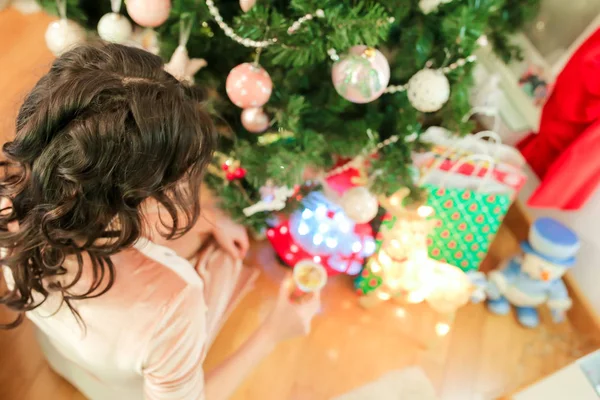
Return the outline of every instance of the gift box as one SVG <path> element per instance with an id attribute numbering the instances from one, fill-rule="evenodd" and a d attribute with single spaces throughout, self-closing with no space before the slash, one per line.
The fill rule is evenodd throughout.
<path id="1" fill-rule="evenodd" d="M 368 224 L 357 224 L 345 215 L 341 207 L 328 199 L 320 192 L 312 192 L 302 200 L 302 208 L 296 211 L 287 219 L 280 219 L 277 224 L 267 231 L 267 236 L 274 249 L 283 262 L 292 267 L 302 260 L 309 259 L 324 266 L 330 276 L 343 273 L 351 275 L 359 274 L 366 258 L 375 252 L 375 243 L 372 227 Z"/>

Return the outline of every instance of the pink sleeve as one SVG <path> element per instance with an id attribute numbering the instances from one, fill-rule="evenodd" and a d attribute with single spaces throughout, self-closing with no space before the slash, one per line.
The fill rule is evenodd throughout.
<path id="1" fill-rule="evenodd" d="M 143 366 L 145 400 L 199 400 L 204 399 L 204 377 L 202 366 L 206 338 L 205 329 L 205 317 L 206 311 L 202 287 L 198 285 L 188 285 L 166 308 L 158 325 L 150 341 Z"/>

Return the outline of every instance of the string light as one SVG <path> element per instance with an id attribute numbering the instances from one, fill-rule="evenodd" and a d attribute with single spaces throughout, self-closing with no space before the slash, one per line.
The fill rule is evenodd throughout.
<path id="1" fill-rule="evenodd" d="M 378 298 L 385 301 L 389 300 L 391 297 L 391 295 L 385 292 L 380 291 L 380 292 L 377 293 Z"/>
<path id="2" fill-rule="evenodd" d="M 444 336 L 448 334 L 450 330 L 450 325 L 446 323 L 437 323 L 435 327 L 436 334 L 439 336 Z"/>
<path id="3" fill-rule="evenodd" d="M 325 239 L 326 245 L 330 248 L 336 248 L 338 244 L 338 240 L 335 238 L 330 238 L 332 237 Z"/>
<path id="4" fill-rule="evenodd" d="M 289 35 L 293 34 L 300 28 L 302 24 L 313 19 L 315 16 L 319 18 L 324 18 L 325 16 L 324 12 L 322 9 L 318 9 L 315 13 L 314 17 L 313 15 L 309 13 L 295 21 L 288 29 L 287 32 Z"/>
<path id="5" fill-rule="evenodd" d="M 317 246 L 321 244 L 322 243 L 324 239 L 322 235 L 318 233 L 313 236 L 313 244 Z"/>
<path id="6" fill-rule="evenodd" d="M 206 0 L 206 2 L 209 12 L 217 24 L 225 34 L 225 35 L 244 47 L 259 48 L 257 49 L 265 48 L 274 44 L 279 40 L 276 38 L 272 38 L 260 41 L 257 41 L 239 36 L 223 19 L 218 8 L 215 5 L 213 0 Z M 293 34 L 300 28 L 302 24 L 315 18 L 324 18 L 325 14 L 322 9 L 318 9 L 314 15 L 310 13 L 307 14 L 295 21 L 287 30 L 288 34 Z"/>
<path id="7" fill-rule="evenodd" d="M 406 317 L 406 310 L 404 308 L 398 307 L 395 311 L 395 315 L 399 318 L 403 318 Z"/>
<path id="8" fill-rule="evenodd" d="M 428 206 L 419 206 L 417 210 L 418 215 L 422 218 L 426 218 L 432 215 L 434 211 L 432 207 Z"/>
<path id="9" fill-rule="evenodd" d="M 309 233 L 310 232 L 310 228 L 309 227 L 306 223 L 302 222 L 299 225 L 297 230 L 299 235 L 303 236 Z"/>
<path id="10" fill-rule="evenodd" d="M 446 74 L 459 68 L 464 66 L 468 63 L 476 62 L 477 58 L 475 55 L 470 55 L 469 57 L 463 58 L 460 59 L 446 67 L 440 69 L 444 74 Z"/>
<path id="11" fill-rule="evenodd" d="M 446 67 L 440 68 L 443 73 L 446 74 L 459 68 L 464 66 L 468 63 L 475 62 L 477 58 L 475 55 L 471 55 L 465 58 L 462 58 L 452 63 Z M 388 94 L 392 94 L 406 91 L 408 88 L 408 84 L 404 84 L 402 85 L 389 85 L 384 92 L 384 93 Z"/>

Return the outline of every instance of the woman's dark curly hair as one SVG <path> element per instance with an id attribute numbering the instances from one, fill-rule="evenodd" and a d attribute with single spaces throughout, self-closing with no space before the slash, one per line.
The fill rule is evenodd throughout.
<path id="1" fill-rule="evenodd" d="M 203 173 L 216 144 L 216 133 L 211 119 L 203 106 L 203 97 L 197 89 L 180 82 L 164 70 L 161 58 L 142 50 L 115 44 L 99 43 L 76 48 L 58 58 L 25 99 L 17 118 L 15 140 L 3 145 L 4 173 L 0 179 L 0 198 L 8 198 L 13 204 L 0 212 L 0 247 L 5 250 L 0 262 L 9 268 L 15 281 L 14 289 L 5 291 L 0 298 L 0 303 L 19 314 L 15 321 L 1 327 L 10 328 L 20 324 L 24 312 L 37 308 L 54 291 L 62 293 L 65 303 L 75 312 L 70 301 L 100 296 L 109 290 L 114 281 L 116 272 L 110 256 L 132 245 L 143 233 L 144 222 L 141 206 L 146 199 L 156 199 L 168 212 L 173 221 L 163 222 L 166 238 L 174 238 L 188 231 L 196 221 L 200 213 L 199 194 Z M 74 281 L 68 284 L 44 284 L 43 280 L 65 274 L 64 262 L 66 257 L 77 260 L 79 267 Z M 85 294 L 75 294 L 68 292 L 82 275 L 84 257 L 91 259 L 93 282 Z M 42 302 L 34 300 L 34 292 L 43 295 Z M 19 228 L 8 230 L 9 224 L 16 222 Z"/>

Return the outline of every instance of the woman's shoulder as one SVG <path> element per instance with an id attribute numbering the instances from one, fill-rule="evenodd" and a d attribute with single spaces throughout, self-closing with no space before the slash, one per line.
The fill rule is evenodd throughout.
<path id="1" fill-rule="evenodd" d="M 169 249 L 146 240 L 139 240 L 134 247 L 111 257 L 116 273 L 114 287 L 119 293 L 126 292 L 144 292 L 148 296 L 164 301 L 168 298 L 173 298 L 183 291 L 202 293 L 203 289 L 203 281 L 196 272 L 192 264 Z"/>

